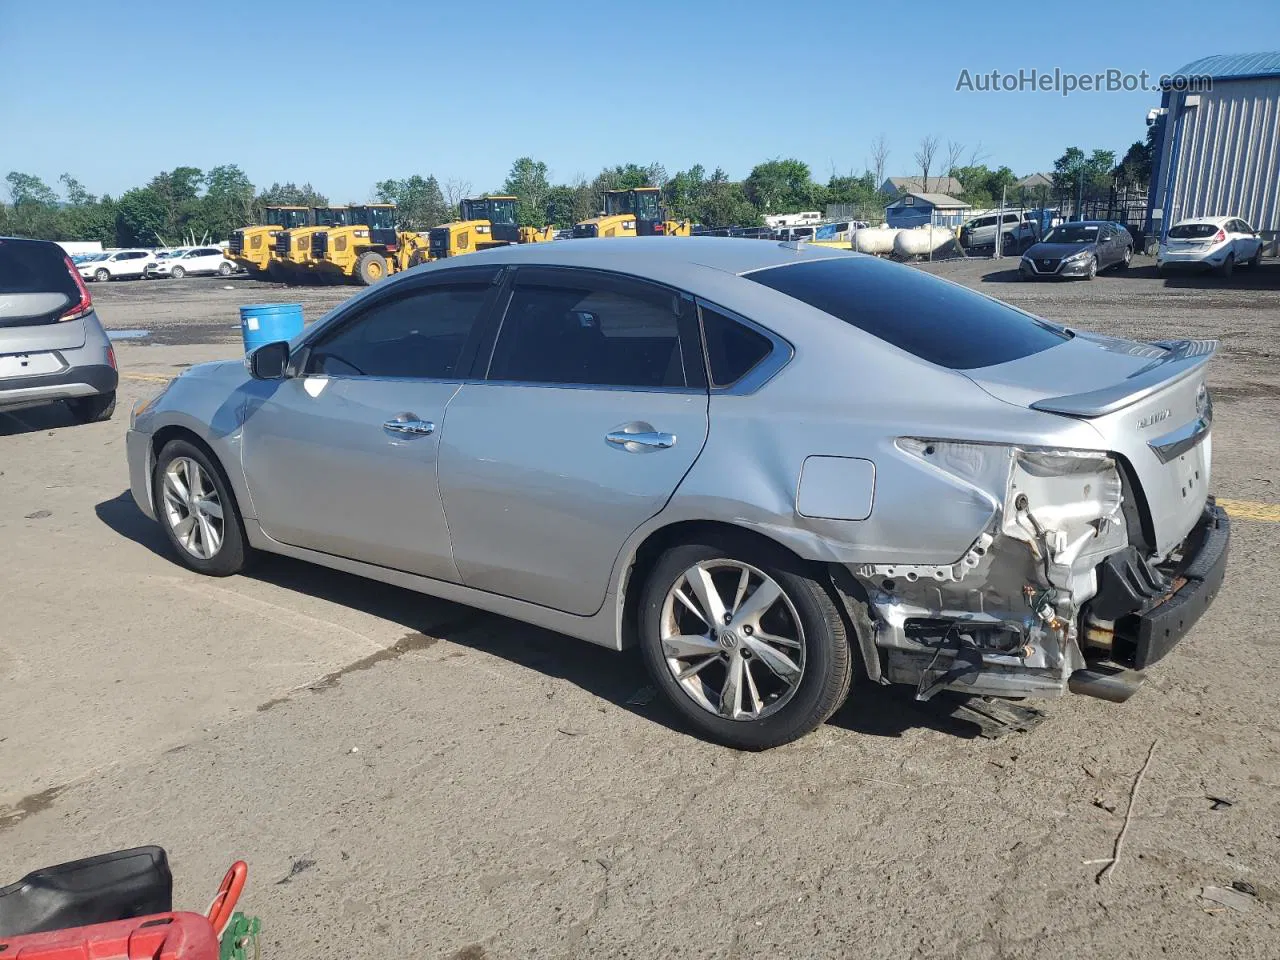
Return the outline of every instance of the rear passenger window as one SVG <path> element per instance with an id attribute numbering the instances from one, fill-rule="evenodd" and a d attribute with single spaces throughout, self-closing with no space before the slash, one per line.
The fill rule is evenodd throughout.
<path id="1" fill-rule="evenodd" d="M 458 370 L 464 347 L 479 317 L 490 286 L 484 284 L 429 287 L 373 304 L 333 333 L 317 341 L 308 355 L 306 374 L 354 377 L 449 379 L 465 376 L 469 371 Z"/>
<path id="2" fill-rule="evenodd" d="M 707 306 L 701 306 L 701 315 L 713 388 L 722 388 L 730 386 L 739 381 L 767 356 L 772 351 L 772 343 L 767 337 Z"/>
<path id="3" fill-rule="evenodd" d="M 678 324 L 671 294 L 660 288 L 608 280 L 596 283 L 596 278 L 566 276 L 564 284 L 517 281 L 496 342 L 488 377 L 495 381 L 647 388 L 682 388 L 689 382 L 684 369 Z"/>

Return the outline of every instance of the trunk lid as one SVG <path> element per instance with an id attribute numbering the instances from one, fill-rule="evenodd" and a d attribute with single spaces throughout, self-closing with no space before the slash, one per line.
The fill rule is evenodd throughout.
<path id="1" fill-rule="evenodd" d="M 1199 517 L 1209 491 L 1212 413 L 1205 382 L 1207 365 L 1217 347 L 1217 341 L 1165 341 L 1147 344 L 1094 335 L 1079 334 L 1061 346 L 1004 364 L 965 372 L 978 386 L 1002 401 L 1056 415 L 1085 420 L 1098 431 L 1104 448 L 1122 456 L 1132 470 L 1152 552 L 1162 558 L 1186 538 Z"/>

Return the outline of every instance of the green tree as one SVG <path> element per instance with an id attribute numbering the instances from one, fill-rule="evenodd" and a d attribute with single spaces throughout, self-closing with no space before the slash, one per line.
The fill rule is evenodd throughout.
<path id="1" fill-rule="evenodd" d="M 1148 127 L 1145 140 L 1134 142 L 1129 148 L 1124 157 L 1112 172 L 1117 183 L 1146 189 L 1150 185 L 1155 149 L 1156 126 Z"/>
<path id="2" fill-rule="evenodd" d="M 409 229 L 419 231 L 426 230 L 450 219 L 450 212 L 435 176 L 422 177 L 416 174 L 404 179 L 388 179 L 375 184 L 374 193 L 379 202 L 396 204 L 399 222 Z"/>
<path id="3" fill-rule="evenodd" d="M 547 202 L 551 190 L 546 163 L 525 156 L 514 161 L 502 188 L 504 193 L 518 197 L 518 221 L 521 226 L 544 227 L 547 221 Z"/>
<path id="4" fill-rule="evenodd" d="M 761 211 L 750 199 L 742 183 L 730 182 L 723 169 L 717 168 L 706 183 L 706 189 L 695 218 L 700 223 L 709 227 L 741 226 L 746 227 L 762 225 Z"/>
<path id="5" fill-rule="evenodd" d="M 329 205 L 328 197 L 314 189 L 309 181 L 300 187 L 291 181 L 284 184 L 275 183 L 258 195 L 255 201 L 255 219 L 261 219 L 265 206 L 297 206 L 312 207 Z"/>
<path id="6" fill-rule="evenodd" d="M 995 206 L 999 201 L 1003 192 L 1012 190 L 1018 178 L 1008 166 L 1002 166 L 994 170 L 981 163 L 972 165 L 953 167 L 948 174 L 961 182 L 962 188 L 959 198 L 978 208 Z"/>
<path id="7" fill-rule="evenodd" d="M 1078 189 L 1085 198 L 1105 195 L 1112 182 L 1112 172 L 1116 164 L 1114 151 L 1095 149 L 1088 156 L 1079 147 L 1068 148 L 1054 163 L 1054 171 L 1052 178 L 1056 192 L 1074 196 Z"/>
<path id="8" fill-rule="evenodd" d="M 119 246 L 147 246 L 161 244 L 168 227 L 170 211 L 168 199 L 150 186 L 126 191 L 118 200 L 116 210 L 116 239 Z"/>
<path id="9" fill-rule="evenodd" d="M 37 176 L 12 170 L 5 178 L 15 208 L 30 204 L 53 206 L 58 202 L 57 193 Z"/>
<path id="10" fill-rule="evenodd" d="M 59 180 L 63 185 L 66 202 L 73 206 L 80 206 L 94 204 L 96 199 L 77 179 L 65 172 L 59 176 Z"/>
<path id="11" fill-rule="evenodd" d="M 204 178 L 205 192 L 202 202 L 202 218 L 205 228 L 215 240 L 227 239 L 232 231 L 250 222 L 254 217 L 254 185 L 237 164 L 226 164 L 213 167 Z"/>
<path id="12" fill-rule="evenodd" d="M 766 213 L 790 213 L 813 208 L 820 200 L 818 187 L 812 182 L 808 165 L 797 159 L 770 160 L 754 167 L 743 184 L 744 195 L 757 209 Z"/>
<path id="13" fill-rule="evenodd" d="M 554 186 L 549 190 L 545 205 L 545 223 L 564 228 L 568 228 L 578 221 L 574 219 L 576 211 L 576 193 L 574 187 L 567 185 L 562 184 Z"/>

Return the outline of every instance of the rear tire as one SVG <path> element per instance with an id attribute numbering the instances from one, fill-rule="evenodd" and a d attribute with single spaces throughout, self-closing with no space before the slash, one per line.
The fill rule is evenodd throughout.
<path id="1" fill-rule="evenodd" d="M 1234 274 L 1235 261 L 1234 254 L 1230 252 L 1219 269 L 1220 274 L 1224 279 L 1229 278 Z"/>
<path id="2" fill-rule="evenodd" d="M 1118 267 L 1122 270 L 1126 270 L 1130 268 L 1133 253 L 1132 248 L 1126 248 L 1123 258 Z"/>
<path id="3" fill-rule="evenodd" d="M 117 394 L 113 391 L 106 394 L 68 399 L 65 402 L 75 420 L 79 423 L 84 424 L 109 420 L 113 415 Z"/>
<path id="4" fill-rule="evenodd" d="M 367 286 L 377 282 L 385 277 L 388 271 L 386 258 L 382 254 L 375 251 L 367 251 L 358 258 L 355 268 L 355 276 L 360 285 Z"/>
<path id="5" fill-rule="evenodd" d="M 853 658 L 843 619 L 827 588 L 813 576 L 808 566 L 784 550 L 743 538 L 727 537 L 722 541 L 672 547 L 660 558 L 643 585 L 640 606 L 640 642 L 646 666 L 654 682 L 678 713 L 705 738 L 739 750 L 762 750 L 797 740 L 825 722 L 847 699 L 853 676 Z M 725 608 L 734 607 L 744 616 L 742 624 L 708 623 L 674 596 L 678 591 L 701 607 L 703 594 L 715 593 Z M 777 597 L 753 616 L 748 608 L 768 583 L 779 590 Z M 736 703 L 724 695 L 732 676 L 738 676 Z M 700 594 L 692 588 L 702 570 L 711 586 Z M 680 648 L 670 645 L 677 636 L 688 642 Z"/>
<path id="6" fill-rule="evenodd" d="M 95 271 L 94 276 L 95 281 L 100 282 L 106 282 L 110 280 L 110 272 L 104 268 Z"/>
<path id="7" fill-rule="evenodd" d="M 245 566 L 249 553 L 242 520 L 232 492 L 222 471 L 203 450 L 187 440 L 175 439 L 166 444 L 158 456 L 152 477 L 152 494 L 157 518 L 179 560 L 190 569 L 212 576 L 228 576 L 240 572 Z M 183 520 L 192 515 L 195 499 L 205 505 L 203 511 L 206 522 L 216 522 L 215 533 L 217 545 L 208 556 L 200 556 L 196 545 L 207 543 L 199 533 L 191 545 L 186 542 L 190 535 L 190 527 L 183 527 Z M 184 498 L 166 485 L 166 474 L 172 466 L 188 488 L 187 478 L 198 475 L 201 497 Z M 222 517 L 215 517 L 209 504 L 215 504 Z M 191 470 L 189 463 L 199 468 L 198 474 Z M 174 466 L 179 461 L 186 461 L 180 466 Z"/>
<path id="8" fill-rule="evenodd" d="M 1249 260 L 1247 261 L 1247 265 L 1252 269 L 1257 268 L 1260 264 L 1262 253 L 1262 248 L 1260 245 L 1258 248 Z"/>
<path id="9" fill-rule="evenodd" d="M 228 263 L 223 263 L 219 265 L 217 272 L 219 276 L 224 277 L 230 276 L 233 271 L 232 266 Z"/>
<path id="10" fill-rule="evenodd" d="M 175 266 L 171 272 L 171 276 L 173 279 L 180 280 L 184 278 L 186 274 L 185 269 L 179 266 Z"/>

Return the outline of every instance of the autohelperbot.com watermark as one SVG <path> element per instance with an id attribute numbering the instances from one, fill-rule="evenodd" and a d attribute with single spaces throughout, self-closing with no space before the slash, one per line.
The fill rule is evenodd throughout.
<path id="1" fill-rule="evenodd" d="M 1045 70 L 1032 67 L 1009 71 L 972 71 L 966 68 L 960 71 L 955 88 L 956 92 L 1023 92 L 1056 93 L 1064 97 L 1077 93 L 1154 92 L 1169 90 L 1176 92 L 1204 92 L 1212 89 L 1212 76 L 1189 74 L 1153 74 L 1148 71 L 1129 72 L 1116 68 L 1087 73 L 1066 72 L 1060 68 Z"/>

